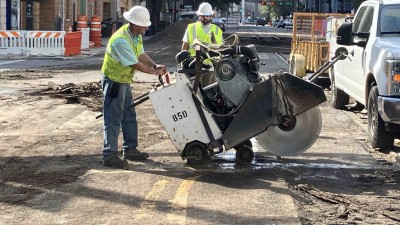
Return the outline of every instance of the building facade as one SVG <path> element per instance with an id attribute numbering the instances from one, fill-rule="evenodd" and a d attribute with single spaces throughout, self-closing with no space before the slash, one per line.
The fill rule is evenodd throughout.
<path id="1" fill-rule="evenodd" d="M 117 24 L 124 22 L 121 14 L 136 5 L 149 6 L 150 13 L 156 4 L 160 8 L 160 19 L 168 18 L 168 21 L 174 22 L 174 17 L 177 17 L 178 11 L 182 10 L 188 6 L 196 6 L 196 0 L 108 0 L 0 0 L 0 30 L 61 30 L 68 31 L 81 16 L 85 16 L 89 22 L 91 17 L 95 15 L 100 17 L 102 21 L 109 19 Z"/>
<path id="2" fill-rule="evenodd" d="M 332 13 L 350 13 L 355 10 L 351 0 L 304 0 L 304 7 L 305 5 L 304 11 L 308 12 L 327 13 L 331 12 Z"/>
<path id="3" fill-rule="evenodd" d="M 99 16 L 102 20 L 112 18 L 114 22 L 118 19 L 122 20 L 122 13 L 135 5 L 143 4 L 144 1 L 136 0 L 0 0 L 0 30 L 63 30 L 67 31 L 78 19 L 79 16 L 86 16 L 89 22 L 91 17 L 95 15 Z"/>

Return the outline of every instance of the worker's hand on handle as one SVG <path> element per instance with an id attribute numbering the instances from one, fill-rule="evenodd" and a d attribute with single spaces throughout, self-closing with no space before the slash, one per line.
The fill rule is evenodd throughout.
<path id="1" fill-rule="evenodd" d="M 167 73 L 163 74 L 165 77 L 165 82 L 168 86 L 170 83 L 170 74 L 169 72 L 165 72 Z M 164 86 L 164 81 L 162 77 L 162 75 L 158 75 L 158 78 L 161 85 Z"/>
<path id="2" fill-rule="evenodd" d="M 167 71 L 167 69 L 165 65 L 157 64 L 154 66 L 155 72 L 156 70 L 155 75 L 164 75 Z"/>
<path id="3" fill-rule="evenodd" d="M 166 83 L 169 84 L 170 84 L 169 74 L 165 65 L 157 64 L 154 67 L 155 71 L 155 75 L 158 75 L 158 79 L 159 79 L 161 85 L 165 85 L 164 84 L 162 76 L 164 75 L 166 80 Z"/>
<path id="4" fill-rule="evenodd" d="M 158 75 L 159 83 L 163 86 L 164 86 L 164 82 L 162 76 L 160 75 Z"/>

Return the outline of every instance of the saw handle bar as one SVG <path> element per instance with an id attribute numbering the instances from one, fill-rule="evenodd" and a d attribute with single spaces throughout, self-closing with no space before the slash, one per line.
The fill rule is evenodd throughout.
<path id="1" fill-rule="evenodd" d="M 130 108 L 140 104 L 149 99 L 149 96 L 148 96 L 150 92 L 146 92 L 148 93 L 145 93 L 133 99 L 133 103 L 130 106 Z M 102 117 L 103 117 L 103 113 L 102 113 L 98 115 L 94 118 L 98 119 Z M 158 84 L 154 87 L 158 87 L 162 85 L 161 84 Z"/>
<path id="2" fill-rule="evenodd" d="M 346 52 L 344 51 L 336 55 L 329 60 L 323 65 L 313 74 L 308 78 L 307 79 L 308 81 L 313 82 L 328 69 L 331 67 L 338 61 L 348 57 L 348 52 Z"/>
<path id="3" fill-rule="evenodd" d="M 133 99 L 133 103 L 130 106 L 130 108 L 134 107 L 148 100 L 149 98 L 149 96 L 148 96 L 150 92 L 147 92 Z M 153 87 L 154 89 L 159 87 L 162 86 L 164 87 L 164 82 L 161 74 L 158 76 L 159 84 L 157 84 Z M 168 85 L 170 84 L 169 73 L 165 73 L 167 74 L 164 74 L 166 81 L 166 82 Z M 103 117 L 103 113 L 102 113 L 98 115 L 94 118 L 98 119 L 102 117 Z"/>
<path id="4" fill-rule="evenodd" d="M 165 81 L 169 86 L 170 82 L 169 73 L 165 73 L 164 76 L 165 76 Z M 162 85 L 160 86 L 164 86 L 164 81 L 162 77 L 163 75 L 159 75 L 158 77 L 159 83 Z"/>

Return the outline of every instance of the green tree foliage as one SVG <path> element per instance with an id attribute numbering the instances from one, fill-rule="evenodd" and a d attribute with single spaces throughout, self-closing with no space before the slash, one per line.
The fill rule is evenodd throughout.
<path id="1" fill-rule="evenodd" d="M 278 18 L 281 16 L 285 17 L 289 15 L 293 12 L 293 6 L 289 5 L 282 5 L 277 4 L 273 5 L 261 5 L 260 10 L 261 15 L 265 16 L 265 17 L 273 19 L 274 18 Z"/>
<path id="2" fill-rule="evenodd" d="M 260 13 L 263 17 L 268 18 L 276 18 L 277 16 L 276 11 L 276 7 L 271 5 L 260 5 Z"/>

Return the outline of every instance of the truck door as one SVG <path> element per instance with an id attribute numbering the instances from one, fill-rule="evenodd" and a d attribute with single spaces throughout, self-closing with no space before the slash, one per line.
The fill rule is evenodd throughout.
<path id="1" fill-rule="evenodd" d="M 364 96 L 365 90 L 365 76 L 364 72 L 366 67 L 365 63 L 366 56 L 369 50 L 364 47 L 361 47 L 356 45 L 352 45 L 347 47 L 349 53 L 349 57 L 344 62 L 342 82 L 346 84 L 343 88 L 344 91 L 361 103 L 365 104 L 365 100 Z M 359 12 L 354 19 L 353 28 L 353 34 L 360 33 L 369 33 L 372 25 L 373 19 L 374 7 L 370 6 L 365 6 L 360 8 Z M 354 38 L 354 43 L 362 40 L 365 41 L 366 39 L 356 35 Z"/>

